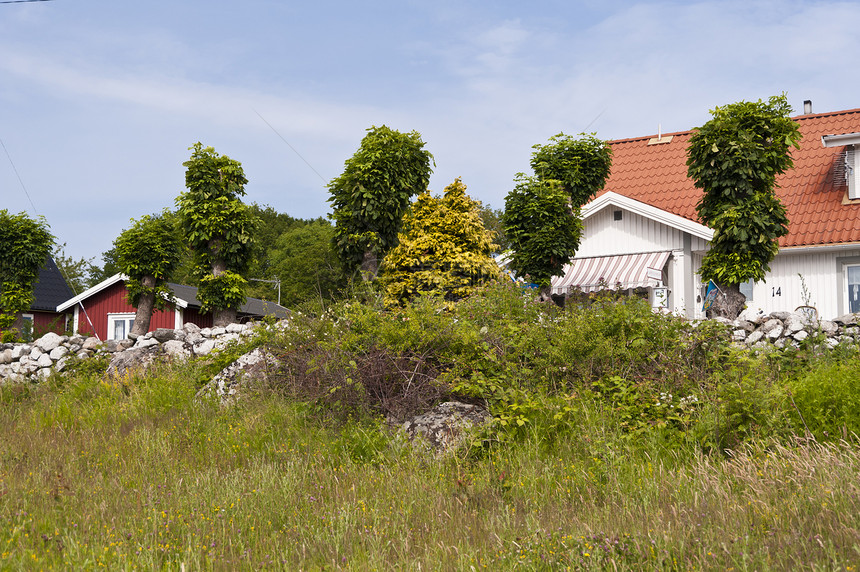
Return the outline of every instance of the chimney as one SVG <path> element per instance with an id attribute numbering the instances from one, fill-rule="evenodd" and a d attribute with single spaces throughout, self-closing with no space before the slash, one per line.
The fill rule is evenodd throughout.
<path id="1" fill-rule="evenodd" d="M 812 101 L 810 100 L 804 100 L 803 104 L 804 114 L 807 115 L 812 113 Z"/>

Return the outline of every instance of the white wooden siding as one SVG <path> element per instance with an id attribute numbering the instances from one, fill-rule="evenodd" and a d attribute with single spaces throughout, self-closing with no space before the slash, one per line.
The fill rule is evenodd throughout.
<path id="1" fill-rule="evenodd" d="M 613 220 L 613 212 L 618 209 L 610 206 L 590 216 L 586 221 L 579 249 L 575 255 L 579 257 L 603 256 L 683 249 L 683 232 L 628 211 L 622 211 L 622 220 L 618 221 Z"/>

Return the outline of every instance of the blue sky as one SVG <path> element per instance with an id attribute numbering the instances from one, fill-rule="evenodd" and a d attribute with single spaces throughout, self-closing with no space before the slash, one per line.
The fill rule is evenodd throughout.
<path id="1" fill-rule="evenodd" d="M 690 129 L 707 121 L 713 106 L 786 92 L 796 112 L 811 98 L 815 113 L 860 107 L 860 75 L 853 70 L 860 43 L 860 3 L 817 1 L 604 2 L 600 1 L 327 1 L 159 1 L 57 0 L 0 5 L 0 142 L 0 208 L 44 215 L 69 255 L 99 258 L 132 218 L 173 206 L 175 197 L 184 190 L 184 162 L 196 140 L 242 162 L 249 181 L 246 199 L 304 219 L 328 213 L 326 182 L 337 176 L 371 124 L 420 132 L 437 164 L 429 187 L 438 193 L 459 175 L 475 198 L 500 208 L 517 172 L 527 171 L 531 147 L 557 133 L 595 132 L 604 140 Z"/>

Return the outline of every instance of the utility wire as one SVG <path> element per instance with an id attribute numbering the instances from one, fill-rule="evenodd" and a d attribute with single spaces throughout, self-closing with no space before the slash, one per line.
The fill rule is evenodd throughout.
<path id="1" fill-rule="evenodd" d="M 22 179 L 19 174 L 17 169 L 5 145 L 0 138 L 0 146 L 2 146 L 4 151 L 21 186 L 31 205 L 34 214 L 39 215 L 39 214 L 26 188 Z M 24 1 L 22 0 L 15 0 L 18 1 Z"/>
<path id="2" fill-rule="evenodd" d="M 0 3 L 1 4 L 26 3 L 35 2 L 40 2 L 53 1 L 51 0 L 2 0 Z"/>
<path id="3" fill-rule="evenodd" d="M 304 161 L 307 166 L 319 177 L 324 184 L 327 184 L 327 182 L 322 176 L 281 134 L 258 112 L 255 109 L 254 111 L 272 130 L 280 139 L 286 143 L 295 154 Z"/>

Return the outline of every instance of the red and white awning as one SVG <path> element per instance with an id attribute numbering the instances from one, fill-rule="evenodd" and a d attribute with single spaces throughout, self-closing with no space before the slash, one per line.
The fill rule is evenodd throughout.
<path id="1" fill-rule="evenodd" d="M 553 277 L 551 284 L 552 293 L 561 295 L 576 289 L 586 292 L 596 291 L 602 288 L 617 289 L 620 282 L 620 289 L 663 286 L 662 271 L 671 253 L 670 251 L 623 255 L 574 259 L 564 267 L 564 276 Z"/>

